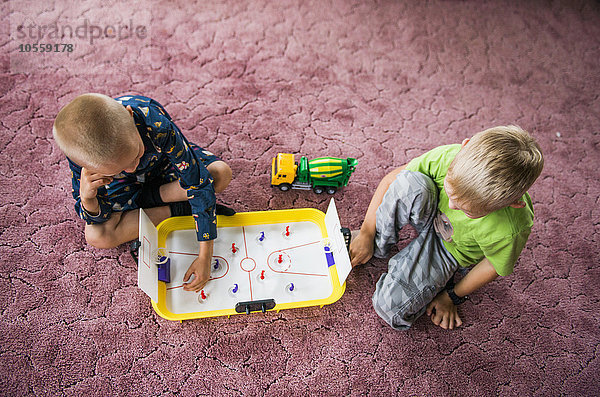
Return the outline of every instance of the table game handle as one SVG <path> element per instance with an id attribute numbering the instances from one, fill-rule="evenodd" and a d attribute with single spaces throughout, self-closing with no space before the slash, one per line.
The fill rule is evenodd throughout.
<path id="1" fill-rule="evenodd" d="M 235 309 L 237 313 L 244 313 L 249 314 L 252 312 L 262 311 L 263 313 L 274 308 L 276 304 L 275 299 L 268 299 L 264 300 L 261 300 L 242 302 L 237 303 Z"/>

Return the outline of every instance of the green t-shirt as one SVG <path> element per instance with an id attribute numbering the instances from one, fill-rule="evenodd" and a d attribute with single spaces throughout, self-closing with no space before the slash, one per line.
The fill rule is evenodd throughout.
<path id="1" fill-rule="evenodd" d="M 530 234 L 534 216 L 532 203 L 529 195 L 525 193 L 522 199 L 527 205 L 522 208 L 505 207 L 478 219 L 468 218 L 462 211 L 449 209 L 449 200 L 444 188 L 443 183 L 449 166 L 461 147 L 460 144 L 440 146 L 414 159 L 408 163 L 406 170 L 420 172 L 430 177 L 435 183 L 440 193 L 438 207 L 443 224 L 448 232 L 444 239 L 444 245 L 463 268 L 478 263 L 486 257 L 499 275 L 504 276 L 511 274 L 515 264 Z"/>

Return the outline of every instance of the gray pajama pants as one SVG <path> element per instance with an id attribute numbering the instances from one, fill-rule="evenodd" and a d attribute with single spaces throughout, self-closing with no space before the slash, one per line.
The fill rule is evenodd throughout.
<path id="1" fill-rule="evenodd" d="M 377 283 L 372 300 L 374 308 L 378 315 L 394 329 L 406 330 L 425 312 L 427 304 L 441 291 L 458 268 L 458 263 L 445 248 L 433 225 L 437 214 L 438 190 L 434 182 L 428 177 L 421 173 L 403 170 L 388 189 L 376 213 L 375 257 L 386 258 L 390 249 L 398 240 L 398 231 L 407 224 L 412 225 L 419 234 L 410 244 L 389 260 L 387 273 L 383 274 Z"/>

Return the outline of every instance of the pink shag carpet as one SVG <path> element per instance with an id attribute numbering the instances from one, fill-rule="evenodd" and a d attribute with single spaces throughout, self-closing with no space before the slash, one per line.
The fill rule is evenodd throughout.
<path id="1" fill-rule="evenodd" d="M 596 1 L 206 1 L 153 1 L 139 2 L 10 1 L 1 3 L 0 149 L 0 395 L 135 396 L 378 395 L 469 396 L 496 395 L 599 395 L 600 199 L 600 4 Z M 67 162 L 52 140 L 51 127 L 57 111 L 78 93 L 143 94 L 161 101 L 190 139 L 220 155 L 233 168 L 234 180 L 219 200 L 241 211 L 311 207 L 326 210 L 328 197 L 302 191 L 282 192 L 270 188 L 270 159 L 278 152 L 358 158 L 359 164 L 349 186 L 336 195 L 340 216 L 347 227 L 358 228 L 376 185 L 385 173 L 438 144 L 455 143 L 489 126 L 517 123 L 537 137 L 546 155 L 546 170 L 531 190 L 536 212 L 534 231 L 514 273 L 476 292 L 460 310 L 466 324 L 458 330 L 444 331 L 422 317 L 409 332 L 397 332 L 383 324 L 374 312 L 369 299 L 387 262 L 375 259 L 350 274 L 345 295 L 336 303 L 325 307 L 169 323 L 153 312 L 149 299 L 136 285 L 136 266 L 124 246 L 110 250 L 91 249 L 84 241 L 83 224 L 74 214 Z M 38 42 L 74 44 L 73 52 L 34 53 L 18 46 Z M 74 37 L 58 38 L 40 26 L 52 23 L 60 28 L 84 26 Z M 115 38 L 119 24 L 144 27 L 137 37 Z M 96 25 L 105 37 L 91 40 Z"/>

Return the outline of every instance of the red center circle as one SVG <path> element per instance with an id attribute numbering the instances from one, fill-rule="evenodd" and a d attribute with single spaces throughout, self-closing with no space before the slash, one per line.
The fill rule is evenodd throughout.
<path id="1" fill-rule="evenodd" d="M 253 271 L 256 267 L 256 263 L 254 259 L 248 257 L 241 259 L 240 265 L 241 269 L 247 272 L 249 272 Z"/>

